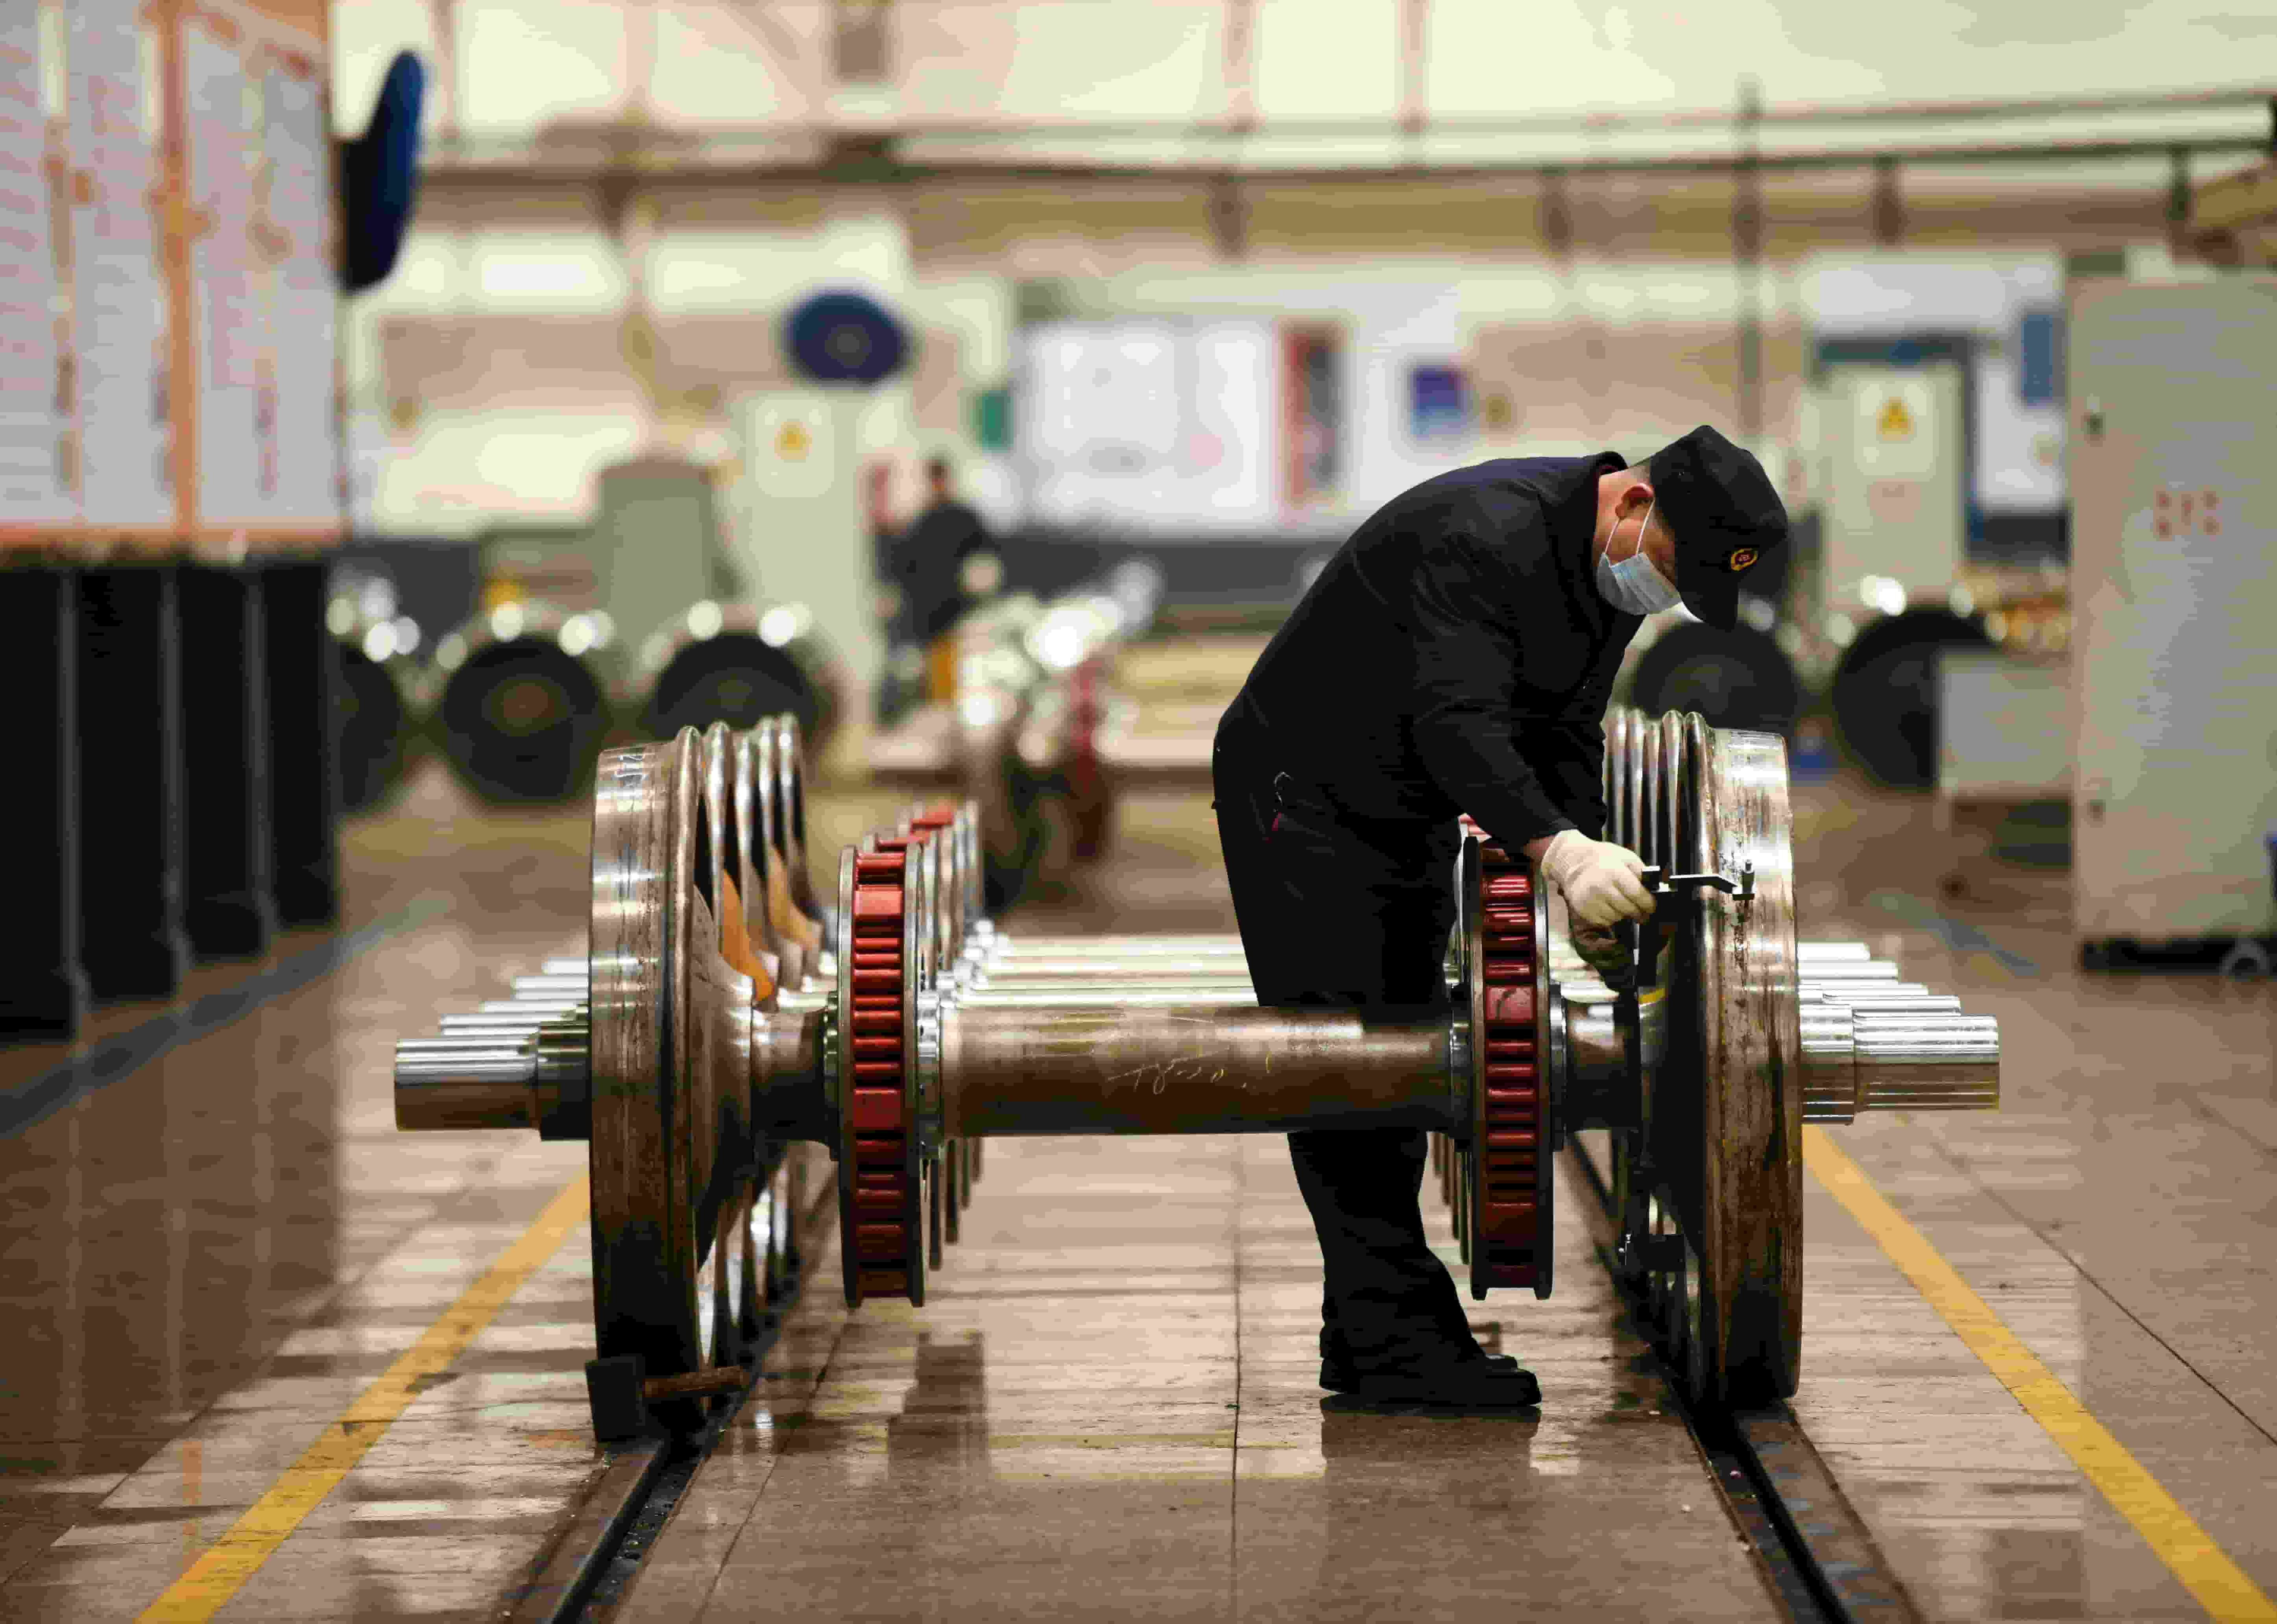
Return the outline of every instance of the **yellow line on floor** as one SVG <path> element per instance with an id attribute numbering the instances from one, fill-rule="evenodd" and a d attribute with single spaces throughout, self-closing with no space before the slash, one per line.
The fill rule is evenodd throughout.
<path id="1" fill-rule="evenodd" d="M 2209 1614 L 2224 1624 L 2267 1624 L 2277 1620 L 2277 1607 L 2170 1493 L 2052 1373 L 1821 1128 L 1804 1128 L 1805 1165 L 1865 1230 L 2018 1402 L 2063 1450 L 2115 1510 L 2124 1516 Z"/>
<path id="2" fill-rule="evenodd" d="M 226 1605 L 400 1416 L 431 1377 L 447 1369 L 536 1270 L 546 1263 L 590 1210 L 590 1187 L 582 1174 L 554 1196 L 530 1226 L 383 1375 L 372 1383 L 232 1526 L 141 1614 L 141 1620 L 205 1620 Z"/>

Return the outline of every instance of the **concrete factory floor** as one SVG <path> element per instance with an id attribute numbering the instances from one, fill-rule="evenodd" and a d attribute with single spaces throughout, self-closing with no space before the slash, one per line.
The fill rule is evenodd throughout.
<path id="1" fill-rule="evenodd" d="M 67 1100 L 0 1143 L 0 1296 L 15 1319 L 0 1397 L 0 1620 L 194 1617 L 363 1618 L 491 1616 L 573 1517 L 599 1468 L 579 1375 L 591 1339 L 584 1227 L 564 1204 L 585 1151 L 526 1135 L 398 1135 L 391 1121 L 389 1045 L 583 939 L 586 814 L 485 811 L 430 771 L 392 811 L 350 830 L 349 948 L 288 941 L 270 972 L 318 952 L 296 989 L 120 1064 L 158 1010 L 107 1011 L 69 1074 L 60 1049 L 0 1057 L 0 1097 Z M 1474 1609 L 1585 1619 L 1768 1616 L 1771 1604 L 1571 1221 L 1555 1299 L 1498 1293 L 1473 1318 L 1543 1377 L 1539 1418 L 1385 1416 L 1323 1400 L 1310 1377 L 1318 1262 L 1276 1139 L 1000 1142 L 931 1307 L 840 1307 L 827 1259 L 772 1368 L 626 1597 L 626 1618 L 1442 1618 Z M 2277 1129 L 2271 984 L 2082 974 L 2071 966 L 2064 873 L 1996 855 L 2019 829 L 1933 831 L 1926 804 L 1843 781 L 1797 786 L 1796 861 L 1805 935 L 1855 938 L 2003 1023 L 2005 1105 L 1998 1115 L 1880 1118 L 1810 1137 L 1804 1385 L 1793 1408 L 1923 1618 L 2265 1619 L 2277 1570 Z M 1231 922 L 1204 793 L 1131 795 L 1108 863 L 1049 879 L 1009 923 L 1017 930 L 1226 930 Z M 519 1258 L 498 1313 L 385 1421 L 353 1408 L 476 1282 Z M 824 857 L 901 805 L 901 794 L 826 788 L 814 803 L 813 848 Z M 363 1427 L 368 1451 L 327 1478 L 324 1450 Z M 201 971 L 200 993 L 241 983 L 243 966 Z"/>

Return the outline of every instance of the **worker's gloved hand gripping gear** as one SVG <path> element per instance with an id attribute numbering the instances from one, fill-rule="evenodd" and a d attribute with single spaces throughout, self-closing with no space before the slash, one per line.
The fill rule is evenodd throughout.
<path id="1" fill-rule="evenodd" d="M 1652 915 L 1654 898 L 1639 877 L 1645 864 L 1638 854 L 1616 844 L 1594 840 L 1573 829 L 1559 832 L 1542 852 L 1542 869 L 1566 899 L 1578 949 L 1583 928 L 1605 932 L 1624 921 L 1641 921 Z"/>

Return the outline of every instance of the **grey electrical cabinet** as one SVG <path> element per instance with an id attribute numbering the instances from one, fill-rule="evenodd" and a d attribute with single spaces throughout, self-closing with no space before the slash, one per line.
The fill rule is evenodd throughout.
<path id="1" fill-rule="evenodd" d="M 2267 934 L 2273 926 L 2269 834 L 2277 820 L 2277 424 L 2268 393 L 2277 373 L 2277 277 L 2239 277 L 2189 285 L 2081 284 L 2071 293 L 2068 469 L 2072 518 L 2075 691 L 2075 922 L 2083 942 L 2155 942 Z"/>
<path id="2" fill-rule="evenodd" d="M 624 652 L 630 656 L 699 601 L 735 596 L 711 469 L 673 456 L 649 454 L 604 468 L 597 478 L 592 549 L 606 607 Z"/>
<path id="3" fill-rule="evenodd" d="M 1908 599 L 1943 602 L 1957 578 L 1962 560 L 1965 527 L 1963 374 L 1956 363 L 1943 360 L 1916 365 L 1840 362 L 1827 367 L 1816 400 L 1826 482 L 1821 588 L 1827 608 L 1853 609 L 1872 598 L 1861 594 L 1869 581 L 1894 581 Z"/>

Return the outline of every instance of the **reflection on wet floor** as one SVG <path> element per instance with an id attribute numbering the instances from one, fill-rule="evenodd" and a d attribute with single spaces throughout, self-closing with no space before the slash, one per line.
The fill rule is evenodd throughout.
<path id="1" fill-rule="evenodd" d="M 1466 1416 L 1326 1398 L 1316 1384 L 1319 1271 L 1309 1226 L 1277 1136 L 1181 1141 L 1000 1141 L 958 1252 L 930 1286 L 926 1308 L 869 1304 L 854 1316 L 816 1299 L 801 1309 L 785 1375 L 699 1477 L 629 1597 L 638 1616 L 1068 1617 L 1357 1618 L 1436 1616 L 1485 1596 L 1521 1611 L 1554 1613 L 1587 1596 L 1589 1617 L 1761 1617 L 1767 1600 L 1640 1345 L 1619 1324 L 1576 1212 L 1566 1226 L 1570 1290 L 1520 1311 L 1523 1354 L 1552 1396 L 1542 1410 Z M 1619 1575 L 1580 1582 L 1608 1538 L 1650 1547 Z"/>
<path id="2" fill-rule="evenodd" d="M 772 1373 L 657 1548 L 625 1616 L 1441 1618 L 1482 1608 L 1570 1618 L 1764 1617 L 1764 1591 L 1570 1221 L 1554 1299 L 1508 1293 L 1472 1309 L 1486 1339 L 1539 1370 L 1548 1398 L 1538 1417 L 1378 1412 L 1317 1388 L 1318 1258 L 1278 1138 L 1000 1143 L 930 1305 L 837 1309 L 835 1259 L 824 1258 Z M 583 1160 L 578 1146 L 393 1130 L 385 1065 L 393 1036 L 578 941 L 586 904 L 586 816 L 482 812 L 423 784 L 398 813 L 351 831 L 350 927 L 395 915 L 424 897 L 448 907 L 335 972 L 103 1087 L 0 1147 L 0 1293 L 19 1332 L 0 1382 L 0 1618 L 130 1618 L 165 1589 L 518 1234 Z M 1932 828 L 1924 806 L 1840 781 L 1797 790 L 1797 858 L 1805 929 L 1859 938 L 2003 1021 L 2007 1101 L 1998 1117 L 1882 1118 L 1844 1131 L 1840 1143 L 1900 1210 L 2266 1590 L 2277 1580 L 2277 1283 L 2266 1264 L 2277 1203 L 2277 998 L 2268 984 L 2076 972 L 2063 876 L 1996 853 L 2014 831 Z M 2205 1614 L 1849 1217 L 1814 1183 L 1809 1191 L 1805 1380 L 1795 1408 L 1927 1618 L 2164 1620 Z M 486 1614 L 548 1546 L 597 1467 L 579 1370 L 590 1349 L 590 1266 L 580 1231 L 276 1554 L 225 1615 L 304 1619 Z M 1127 798 L 1108 863 L 1047 877 L 1013 929 L 1225 930 L 1230 922 L 1206 796 L 1163 791 Z M 900 796 L 864 792 L 818 797 L 816 848 L 826 852 L 892 815 Z M 57 1058 L 19 1050 L 0 1057 L 0 1088 Z M 97 1016 L 94 1041 L 159 1012 L 126 1006 Z M 205 967 L 186 996 L 224 988 L 244 967 Z"/>

